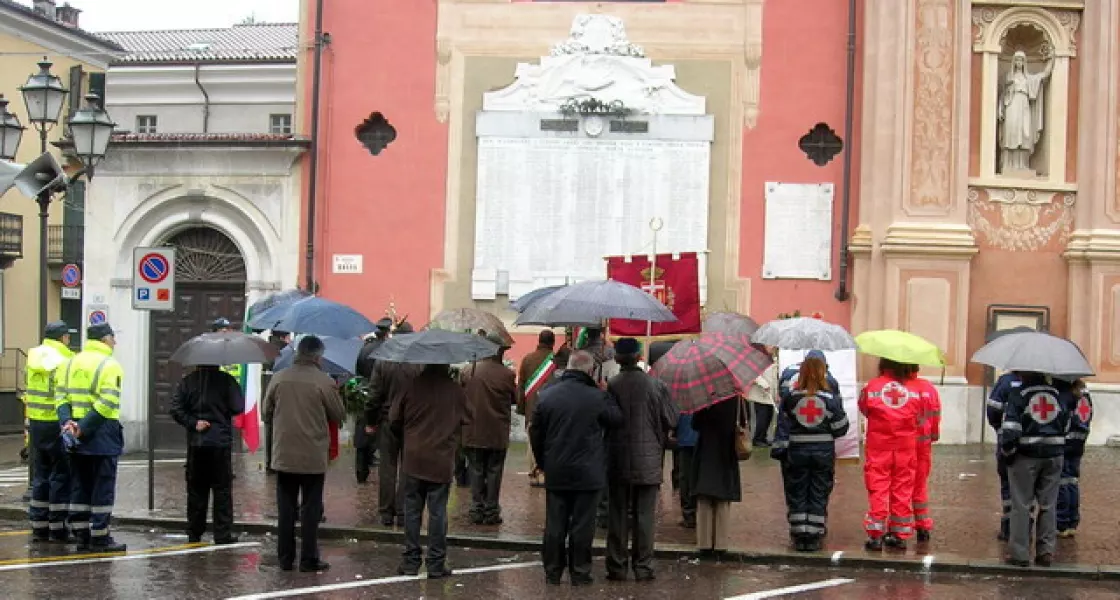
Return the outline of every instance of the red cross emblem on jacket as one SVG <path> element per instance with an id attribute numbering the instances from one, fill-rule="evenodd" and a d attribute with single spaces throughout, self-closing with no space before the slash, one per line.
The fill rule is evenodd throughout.
<path id="1" fill-rule="evenodd" d="M 1092 407 L 1087 398 L 1081 397 L 1078 402 L 1075 412 L 1082 423 L 1088 423 L 1092 416 Z"/>
<path id="2" fill-rule="evenodd" d="M 825 412 L 823 403 L 814 396 L 808 396 L 801 399 L 797 404 L 794 410 L 794 415 L 797 421 L 802 425 L 808 428 L 812 428 L 818 426 L 824 418 Z"/>
<path id="3" fill-rule="evenodd" d="M 1051 394 L 1044 392 L 1037 392 L 1030 397 L 1028 409 L 1032 419 L 1041 424 L 1046 424 L 1051 422 L 1058 416 L 1060 409 L 1057 398 Z"/>
<path id="4" fill-rule="evenodd" d="M 898 409 L 906 405 L 910 397 L 910 392 L 905 386 L 898 382 L 894 381 L 889 381 L 882 389 L 881 394 L 884 400 L 884 404 L 888 407 Z"/>

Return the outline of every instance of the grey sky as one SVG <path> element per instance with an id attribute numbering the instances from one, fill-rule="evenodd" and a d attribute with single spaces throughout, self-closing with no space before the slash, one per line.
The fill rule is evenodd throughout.
<path id="1" fill-rule="evenodd" d="M 162 29 L 181 29 L 227 27 L 236 23 L 251 15 L 261 22 L 297 22 L 300 0 L 65 0 L 83 11 L 80 16 L 81 27 L 89 31 L 128 31 Z M 29 6 L 32 0 L 20 0 Z M 63 0 L 58 0 L 57 4 L 62 6 Z"/>

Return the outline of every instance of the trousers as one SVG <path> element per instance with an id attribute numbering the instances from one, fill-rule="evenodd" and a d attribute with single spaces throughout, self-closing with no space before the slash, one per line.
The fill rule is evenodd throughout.
<path id="1" fill-rule="evenodd" d="M 706 496 L 696 496 L 697 508 L 697 525 L 696 532 L 698 550 L 726 550 L 728 546 L 728 533 L 730 525 L 730 502 L 721 500 Z"/>
<path id="2" fill-rule="evenodd" d="M 1067 454 L 1064 458 L 1057 499 L 1056 518 L 1058 531 L 1075 530 L 1079 526 L 1080 518 L 1080 498 L 1079 479 L 1082 456 L 1078 454 Z"/>
<path id="3" fill-rule="evenodd" d="M 500 521 L 501 516 L 500 499 L 501 486 L 507 450 L 501 449 L 467 448 L 472 502 L 469 511 L 470 518 L 474 521 Z"/>
<path id="4" fill-rule="evenodd" d="M 213 497 L 213 532 L 215 541 L 232 538 L 233 513 L 231 447 L 204 447 L 190 446 L 188 450 L 188 493 L 187 500 L 188 534 L 191 538 L 200 538 L 206 530 L 206 520 L 211 493 Z"/>
<path id="5" fill-rule="evenodd" d="M 399 467 L 402 449 L 401 442 L 397 435 L 393 433 L 386 420 L 378 429 L 379 435 L 380 454 L 378 469 L 378 496 L 379 514 L 383 520 L 404 516 L 404 490 L 399 477 Z"/>
<path id="6" fill-rule="evenodd" d="M 70 456 L 71 472 L 71 488 L 68 523 L 81 544 L 106 545 L 113 543 L 110 533 L 111 517 L 115 501 L 115 488 L 117 475 L 118 457 L 81 454 L 74 454 Z"/>
<path id="7" fill-rule="evenodd" d="M 611 486 L 608 513 L 608 527 L 606 557 L 607 574 L 624 577 L 628 568 L 632 568 L 637 578 L 647 578 L 653 575 L 654 527 L 659 485 L 634 485 L 616 484 Z"/>
<path id="8" fill-rule="evenodd" d="M 428 574 L 440 573 L 445 570 L 447 547 L 446 537 L 448 524 L 447 507 L 451 484 L 430 482 L 406 475 L 404 479 L 405 497 L 405 547 L 402 557 L 402 566 L 408 571 L 415 571 L 420 567 L 422 555 L 421 540 L 421 529 L 424 510 L 428 511 L 428 547 L 426 559 Z"/>
<path id="9" fill-rule="evenodd" d="M 695 526 L 697 521 L 697 501 L 692 489 L 691 476 L 694 447 L 681 447 L 676 450 L 678 457 L 678 474 L 677 478 L 682 519 L 686 525 Z"/>
<path id="10" fill-rule="evenodd" d="M 29 506 L 29 519 L 34 536 L 41 538 L 51 536 L 61 540 L 67 538 L 66 523 L 70 500 L 70 467 L 68 455 L 61 444 L 59 424 L 55 421 L 31 421 L 29 431 L 29 451 L 31 455 L 32 472 L 31 495 Z"/>
<path id="11" fill-rule="evenodd" d="M 542 560 L 547 580 L 559 581 L 566 568 L 574 582 L 591 580 L 592 547 L 595 531 L 595 513 L 600 491 L 570 491 L 548 490 L 546 494 L 546 516 L 545 529 L 542 545 Z"/>
<path id="12" fill-rule="evenodd" d="M 916 529 L 926 531 L 932 531 L 934 525 L 929 506 L 929 478 L 932 467 L 932 443 L 919 443 L 916 452 L 916 467 L 914 481 L 914 488 L 912 500 L 912 505 Z"/>
<path id="13" fill-rule="evenodd" d="M 916 461 L 916 448 L 877 448 L 873 445 L 868 445 L 866 451 L 865 468 L 865 484 L 869 498 L 869 509 L 864 522 L 865 530 L 870 538 L 878 539 L 888 532 L 905 541 L 914 534 L 914 520 L 912 502 Z"/>
<path id="14" fill-rule="evenodd" d="M 770 404 L 751 402 L 750 405 L 753 410 L 754 419 L 753 444 L 757 446 L 764 446 L 769 444 L 769 432 L 776 410 L 774 405 Z"/>
<path id="15" fill-rule="evenodd" d="M 1035 526 L 1036 556 L 1054 553 L 1056 545 L 1056 504 L 1064 457 L 1036 458 L 1017 456 L 1008 467 L 1008 474 L 1011 497 L 1010 537 L 1008 545 L 1010 556 L 1013 560 L 1025 561 L 1030 559 L 1031 513 L 1032 503 L 1036 503 L 1038 510 Z"/>
<path id="16" fill-rule="evenodd" d="M 801 450 L 794 446 L 789 449 L 786 459 L 782 461 L 782 472 L 788 519 L 791 538 L 822 537 L 826 534 L 827 510 L 829 501 L 834 485 L 835 451 Z"/>
<path id="17" fill-rule="evenodd" d="M 278 558 L 282 567 L 290 567 L 294 565 L 296 557 L 295 528 L 297 510 L 300 514 L 301 539 L 300 562 L 307 565 L 317 565 L 320 557 L 317 539 L 323 508 L 324 474 L 300 474 L 277 471 L 278 538 Z"/>
<path id="18" fill-rule="evenodd" d="M 999 479 L 1000 493 L 1002 514 L 1000 524 L 1000 534 L 1001 538 L 1005 539 L 1009 536 L 1011 504 L 1010 490 L 1008 482 L 1008 478 L 1007 467 L 1005 459 L 997 443 L 996 452 L 997 475 Z"/>

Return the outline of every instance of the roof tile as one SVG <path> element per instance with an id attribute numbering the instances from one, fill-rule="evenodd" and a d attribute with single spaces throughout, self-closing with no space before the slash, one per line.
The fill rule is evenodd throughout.
<path id="1" fill-rule="evenodd" d="M 242 62 L 265 61 L 295 61 L 297 57 L 298 39 L 298 25 L 293 23 L 236 25 L 231 28 L 124 32 L 104 32 L 97 35 L 126 49 L 128 53 L 113 64 L 169 63 L 174 62 Z"/>

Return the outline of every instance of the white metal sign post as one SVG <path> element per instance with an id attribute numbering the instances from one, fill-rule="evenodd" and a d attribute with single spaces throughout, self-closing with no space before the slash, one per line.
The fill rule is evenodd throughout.
<path id="1" fill-rule="evenodd" d="M 175 307 L 175 249 L 167 247 L 135 248 L 133 254 L 133 266 L 132 305 L 134 310 L 155 311 L 173 311 Z M 149 510 L 154 510 L 154 468 L 155 464 L 154 419 L 150 413 L 147 420 L 148 454 L 148 490 Z"/>
<path id="2" fill-rule="evenodd" d="M 158 311 L 173 311 L 175 307 L 175 249 L 167 247 L 135 248 L 133 255 L 133 276 L 132 305 L 135 310 Z"/>

